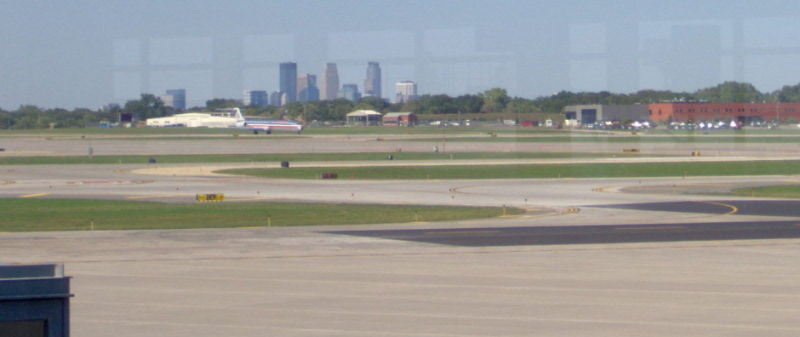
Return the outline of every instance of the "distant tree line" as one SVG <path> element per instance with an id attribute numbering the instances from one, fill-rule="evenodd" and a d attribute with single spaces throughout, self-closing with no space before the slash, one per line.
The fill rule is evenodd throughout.
<path id="1" fill-rule="evenodd" d="M 773 92 L 765 93 L 759 92 L 752 84 L 739 82 L 726 82 L 716 86 L 697 90 L 693 93 L 651 90 L 643 90 L 628 94 L 613 93 L 605 91 L 595 92 L 576 92 L 562 91 L 552 95 L 531 99 L 509 96 L 505 89 L 495 88 L 476 94 L 453 97 L 446 95 L 422 95 L 416 100 L 393 104 L 376 97 L 365 97 L 356 102 L 341 99 L 300 103 L 294 102 L 281 107 L 273 106 L 243 106 L 238 99 L 213 99 L 206 102 L 206 106 L 192 108 L 188 111 L 211 111 L 224 108 L 240 107 L 245 115 L 279 118 L 299 119 L 306 122 L 317 121 L 343 121 L 346 114 L 355 110 L 367 109 L 382 112 L 412 112 L 425 118 L 438 115 L 445 116 L 464 116 L 468 118 L 504 115 L 527 119 L 533 116 L 550 116 L 560 114 L 565 106 L 581 104 L 644 104 L 681 101 L 690 102 L 800 102 L 800 84 L 784 87 Z M 0 110 L 0 129 L 84 128 L 94 127 L 103 122 L 118 123 L 120 113 L 130 113 L 138 122 L 150 118 L 168 116 L 179 112 L 167 106 L 156 96 L 143 93 L 139 99 L 126 102 L 125 106 L 104 110 L 92 110 L 80 108 L 70 111 L 58 108 L 44 109 L 31 105 L 25 105 L 13 111 Z"/>

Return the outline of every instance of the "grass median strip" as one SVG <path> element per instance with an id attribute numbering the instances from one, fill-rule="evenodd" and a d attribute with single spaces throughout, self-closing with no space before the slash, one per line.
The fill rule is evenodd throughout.
<path id="1" fill-rule="evenodd" d="M 769 186 L 753 187 L 739 188 L 732 190 L 732 194 L 740 196 L 767 198 L 777 198 L 800 199 L 800 185 L 783 185 Z"/>
<path id="2" fill-rule="evenodd" d="M 227 228 L 250 227 L 328 225 L 427 222 L 499 217 L 504 214 L 522 214 L 524 210 L 512 208 L 490 207 L 451 207 L 404 205 L 323 204 L 319 203 L 244 203 L 230 203 L 172 204 L 130 201 L 113 201 L 58 199 L 0 199 L 0 213 L 3 217 L 0 221 L 0 232 L 47 231 L 103 230 L 183 229 L 204 228 Z"/>
<path id="3" fill-rule="evenodd" d="M 531 165 L 527 164 L 450 166 L 446 165 L 434 166 L 347 167 L 284 168 L 280 169 L 235 169 L 218 171 L 221 173 L 254 176 L 268 178 L 297 179 L 319 179 L 323 173 L 335 173 L 339 179 L 384 180 L 421 180 L 460 179 L 521 179 L 544 178 L 617 178 L 646 177 L 675 177 L 770 175 L 785 175 L 800 174 L 800 161 L 744 161 L 740 162 L 677 162 L 655 163 L 611 163 L 589 164 L 547 164 Z"/>

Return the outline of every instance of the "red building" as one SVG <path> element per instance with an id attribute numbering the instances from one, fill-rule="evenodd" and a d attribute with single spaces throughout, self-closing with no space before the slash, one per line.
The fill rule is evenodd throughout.
<path id="1" fill-rule="evenodd" d="M 412 126 L 416 125 L 418 120 L 416 115 L 412 113 L 387 113 L 382 119 L 383 126 Z"/>
<path id="2" fill-rule="evenodd" d="M 711 103 L 689 102 L 673 102 L 671 103 L 657 103 L 649 105 L 649 114 L 650 120 L 659 122 L 672 121 L 677 122 L 728 121 L 736 121 L 746 125 L 752 122 L 778 120 L 782 122 L 789 120 L 800 121 L 800 103 Z"/>

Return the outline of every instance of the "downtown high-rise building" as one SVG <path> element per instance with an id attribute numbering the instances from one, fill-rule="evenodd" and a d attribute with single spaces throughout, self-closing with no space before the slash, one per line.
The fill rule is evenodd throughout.
<path id="1" fill-rule="evenodd" d="M 365 81 L 364 90 L 364 97 L 373 96 L 377 97 L 382 98 L 381 85 L 381 69 L 378 62 L 368 62 L 367 73 Z"/>
<path id="2" fill-rule="evenodd" d="M 244 91 L 243 96 L 243 105 L 248 106 L 259 106 L 263 107 L 268 105 L 268 93 L 265 91 L 252 90 L 254 91 Z"/>
<path id="3" fill-rule="evenodd" d="M 270 94 L 270 96 L 269 101 L 270 105 L 276 106 L 280 106 L 283 104 L 281 103 L 282 97 L 282 92 L 280 91 L 275 91 Z"/>
<path id="4" fill-rule="evenodd" d="M 404 81 L 396 84 L 396 92 L 397 90 L 395 102 L 398 103 L 403 103 L 407 102 L 411 100 L 415 100 L 418 98 L 417 93 L 417 86 L 415 82 L 409 81 Z"/>
<path id="5" fill-rule="evenodd" d="M 285 103 L 296 102 L 298 98 L 297 93 L 297 64 L 293 62 L 286 62 L 280 64 L 280 74 L 279 83 L 281 92 L 286 95 Z"/>
<path id="6" fill-rule="evenodd" d="M 160 97 L 163 102 L 164 102 L 165 106 L 172 107 L 177 110 L 186 110 L 186 89 L 169 89 L 171 90 L 166 90 L 166 94 Z"/>
<path id="7" fill-rule="evenodd" d="M 339 97 L 344 98 L 353 102 L 357 101 L 361 98 L 361 94 L 359 93 L 358 86 L 357 84 L 344 84 L 342 87 Z"/>
<path id="8" fill-rule="evenodd" d="M 333 100 L 338 98 L 339 88 L 339 77 L 337 67 L 335 63 L 326 63 L 325 67 L 322 74 L 321 82 L 320 99 L 323 100 Z"/>
<path id="9" fill-rule="evenodd" d="M 316 75 L 308 74 L 303 74 L 297 77 L 297 85 L 298 101 L 300 102 L 319 101 L 320 92 L 316 84 Z"/>

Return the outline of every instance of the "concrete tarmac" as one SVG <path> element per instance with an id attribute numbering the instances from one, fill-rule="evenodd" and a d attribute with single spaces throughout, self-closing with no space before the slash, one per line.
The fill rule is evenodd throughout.
<path id="1" fill-rule="evenodd" d="M 800 272 L 797 268 L 800 239 L 774 239 L 610 244 L 606 243 L 534 246 L 525 244 L 468 246 L 327 233 L 333 231 L 419 230 L 423 232 L 493 230 L 500 228 L 525 228 L 763 222 L 794 221 L 795 213 L 737 212 L 707 203 L 720 201 L 719 196 L 687 194 L 683 192 L 747 185 L 757 186 L 796 181 L 797 177 L 752 177 L 698 178 L 432 181 L 290 181 L 204 175 L 162 175 L 135 173 L 146 166 L 99 165 L 2 167 L 1 197 L 81 197 L 189 203 L 195 193 L 223 193 L 236 199 L 433 204 L 504 205 L 531 209 L 531 213 L 518 217 L 441 223 L 401 223 L 381 225 L 290 228 L 273 227 L 171 231 L 95 231 L 43 233 L 0 233 L 0 258 L 9 263 L 65 263 L 67 274 L 73 276 L 72 327 L 73 336 L 303 336 L 797 336 L 800 332 Z M 682 212 L 660 207 L 619 207 L 655 203 L 698 203 L 708 206 Z M 170 151 L 193 152 L 197 144 L 171 146 Z M 92 143 L 98 149 L 110 149 L 119 144 Z M 750 198 L 725 198 L 726 203 L 747 202 Z"/>

